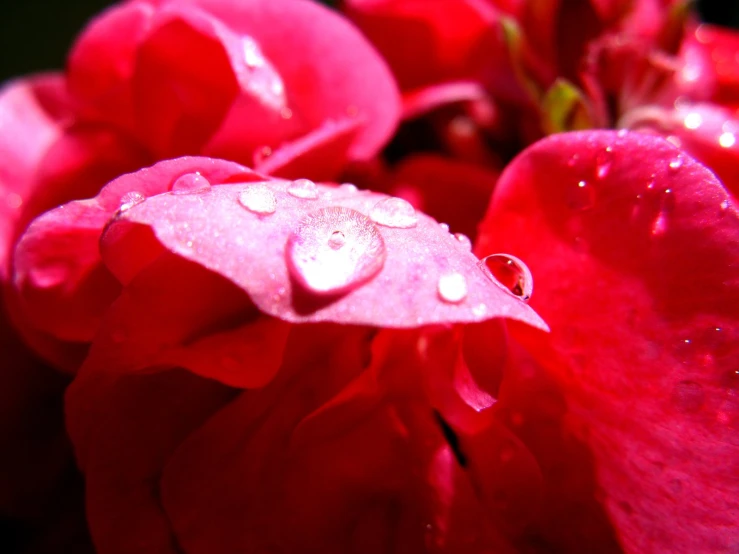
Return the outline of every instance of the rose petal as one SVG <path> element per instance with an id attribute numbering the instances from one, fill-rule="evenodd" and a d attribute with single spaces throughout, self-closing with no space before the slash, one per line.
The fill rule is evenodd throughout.
<path id="1" fill-rule="evenodd" d="M 518 330 L 519 336 L 562 391 L 572 423 L 581 426 L 578 438 L 590 448 L 602 502 L 617 532 L 619 542 L 627 552 L 704 551 L 731 551 L 739 541 L 734 523 L 738 510 L 737 426 L 739 422 L 736 379 L 739 290 L 739 215 L 713 174 L 662 139 L 636 133 L 590 132 L 558 135 L 538 143 L 522 154 L 502 175 L 480 233 L 479 251 L 506 250 L 525 259 L 538 281 L 533 303 L 552 325 L 551 340 Z"/>
<path id="2" fill-rule="evenodd" d="M 206 194 L 159 195 L 124 212 L 110 225 L 102 243 L 104 260 L 113 268 L 124 251 L 138 250 L 140 237 L 135 231 L 141 225 L 149 226 L 165 248 L 216 272 L 242 287 L 264 313 L 289 321 L 330 321 L 381 326 L 412 327 L 436 322 L 479 321 L 495 317 L 507 317 L 522 320 L 541 328 L 546 326 L 525 304 L 497 286 L 477 266 L 478 260 L 454 237 L 424 214 L 414 214 L 416 221 L 410 229 L 376 225 L 366 218 L 365 225 L 380 234 L 388 258 L 374 266 L 379 272 L 348 285 L 348 292 L 339 296 L 320 299 L 302 290 L 291 277 L 285 257 L 288 240 L 299 222 L 310 214 L 323 214 L 320 210 L 341 206 L 369 216 L 376 205 L 387 197 L 374 193 L 315 185 L 313 200 L 289 193 L 292 182 L 270 181 L 264 183 L 276 200 L 276 211 L 269 215 L 253 213 L 239 203 L 239 194 L 247 188 L 243 185 L 219 185 Z M 466 294 L 456 302 L 444 302 L 439 296 L 439 279 L 444 275 L 457 272 L 466 282 Z M 310 223 L 306 230 L 316 225 L 331 226 L 336 224 L 329 210 Z M 114 244 L 116 254 L 105 254 L 109 244 Z M 362 237 L 349 236 L 349 245 Z"/>

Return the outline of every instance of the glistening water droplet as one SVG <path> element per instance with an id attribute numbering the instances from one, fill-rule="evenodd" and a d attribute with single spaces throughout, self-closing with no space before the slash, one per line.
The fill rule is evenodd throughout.
<path id="1" fill-rule="evenodd" d="M 682 155 L 680 154 L 679 154 L 669 162 L 669 167 L 670 171 L 674 172 L 678 170 L 683 166 L 684 160 Z"/>
<path id="2" fill-rule="evenodd" d="M 375 276 L 382 269 L 386 256 L 386 251 L 384 241 L 377 228 L 368 218 L 359 212 L 345 207 L 329 207 L 310 213 L 301 220 L 289 237 L 286 250 L 289 270 L 294 279 L 309 291 L 319 294 L 334 294 L 351 290 Z"/>
<path id="3" fill-rule="evenodd" d="M 207 192 L 211 189 L 211 185 L 209 181 L 198 172 L 184 174 L 174 182 L 171 189 L 174 194 L 190 194 Z"/>
<path id="4" fill-rule="evenodd" d="M 595 203 L 595 192 L 591 184 L 585 181 L 579 181 L 572 187 L 568 188 L 567 193 L 567 204 L 571 209 L 580 211 L 587 210 L 593 207 Z"/>
<path id="5" fill-rule="evenodd" d="M 276 212 L 277 203 L 275 195 L 269 187 L 263 184 L 254 184 L 247 187 L 239 193 L 238 202 L 245 208 L 254 213 L 262 215 L 268 215 Z"/>
<path id="6" fill-rule="evenodd" d="M 444 301 L 450 303 L 461 303 L 466 297 L 468 292 L 466 279 L 461 273 L 453 272 L 441 276 L 438 281 L 437 290 L 440 298 Z"/>
<path id="7" fill-rule="evenodd" d="M 415 210 L 411 204 L 404 199 L 391 197 L 379 201 L 372 209 L 370 213 L 370 218 L 375 222 L 386 227 L 399 228 L 414 228 L 418 221 L 418 217 Z"/>
<path id="8" fill-rule="evenodd" d="M 462 233 L 456 233 L 452 236 L 467 250 L 472 252 L 472 243 L 468 236 Z"/>
<path id="9" fill-rule="evenodd" d="M 290 195 L 297 198 L 306 199 L 318 199 L 318 187 L 314 182 L 308 179 L 298 179 L 291 182 L 287 190 Z"/>
<path id="10" fill-rule="evenodd" d="M 523 261 L 516 257 L 509 254 L 500 253 L 487 256 L 479 262 L 479 266 L 484 273 L 497 285 L 520 300 L 527 301 L 531 296 L 533 292 L 533 278 L 529 269 Z"/>
<path id="11" fill-rule="evenodd" d="M 605 178 L 608 174 L 610 170 L 612 163 L 613 153 L 613 149 L 610 145 L 596 155 L 596 176 L 599 180 Z"/>
<path id="12" fill-rule="evenodd" d="M 145 201 L 146 197 L 141 193 L 137 191 L 129 191 L 122 196 L 120 200 L 119 211 L 124 212 L 141 203 Z"/>

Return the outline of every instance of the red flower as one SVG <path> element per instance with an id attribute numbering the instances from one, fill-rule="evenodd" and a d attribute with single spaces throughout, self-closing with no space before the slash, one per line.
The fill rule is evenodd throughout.
<path id="1" fill-rule="evenodd" d="M 411 551 L 477 552 L 482 547 L 504 548 L 526 523 L 538 489 L 538 470 L 526 450 L 491 414 L 478 412 L 494 400 L 474 383 L 477 366 L 467 367 L 462 350 L 463 324 L 480 324 L 496 317 L 513 318 L 544 329 L 545 325 L 528 306 L 481 271 L 467 245 L 401 200 L 352 188 L 319 186 L 310 181 L 266 180 L 232 163 L 200 158 L 179 158 L 112 181 L 95 200 L 70 203 L 37 219 L 19 245 L 19 275 L 44 274 L 43 244 L 74 244 L 66 256 L 75 273 L 94 273 L 85 252 L 78 228 L 105 230 L 101 242 L 102 260 L 124 287 L 105 314 L 83 366 L 68 395 L 68 424 L 86 480 L 89 521 L 98 552 L 129 552 L 133 548 L 166 551 L 175 543 L 194 551 L 222 552 L 276 548 L 287 551 L 372 552 L 402 543 Z M 472 334 L 467 348 L 480 353 L 492 337 Z M 507 453 L 502 463 L 496 457 L 503 447 Z M 182 187 L 199 181 L 213 186 Z"/>

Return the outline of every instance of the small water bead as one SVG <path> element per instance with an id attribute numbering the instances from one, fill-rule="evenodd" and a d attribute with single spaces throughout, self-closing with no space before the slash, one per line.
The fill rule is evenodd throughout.
<path id="1" fill-rule="evenodd" d="M 146 200 L 146 197 L 141 193 L 137 191 L 129 191 L 122 196 L 120 200 L 119 211 L 124 212 L 139 204 L 140 204 Z"/>
<path id="2" fill-rule="evenodd" d="M 722 213 L 729 209 L 730 203 L 728 199 L 725 199 L 720 203 L 719 208 Z"/>
<path id="3" fill-rule="evenodd" d="M 364 215 L 357 211 L 343 207 L 329 207 L 310 213 L 301 220 L 288 239 L 287 248 L 288 266 L 293 277 L 308 290 L 320 294 L 334 294 L 352 289 L 372 278 L 380 271 L 384 264 L 386 256 L 385 244 L 376 226 Z"/>
<path id="4" fill-rule="evenodd" d="M 415 210 L 411 204 L 404 199 L 391 197 L 379 201 L 372 209 L 370 213 L 370 218 L 375 222 L 386 227 L 397 228 L 410 228 L 415 227 L 418 221 L 418 217 Z"/>
<path id="5" fill-rule="evenodd" d="M 452 236 L 468 251 L 472 252 L 472 243 L 468 236 L 462 233 L 456 233 Z"/>
<path id="6" fill-rule="evenodd" d="M 448 224 L 446 223 L 441 223 L 439 224 L 443 231 L 448 232 L 450 231 L 450 228 Z"/>
<path id="7" fill-rule="evenodd" d="M 613 153 L 612 155 L 613 149 L 610 145 L 596 155 L 596 175 L 598 179 L 602 179 L 606 177 L 610 170 L 612 163 Z"/>
<path id="8" fill-rule="evenodd" d="M 660 200 L 660 208 L 658 213 L 652 224 L 651 230 L 652 236 L 658 236 L 662 235 L 667 231 L 669 218 L 674 209 L 675 203 L 675 198 L 672 189 L 665 189 Z"/>
<path id="9" fill-rule="evenodd" d="M 314 182 L 308 179 L 297 179 L 288 186 L 287 192 L 292 196 L 297 198 L 314 200 L 318 198 L 318 187 Z"/>
<path id="10" fill-rule="evenodd" d="M 686 413 L 694 413 L 698 411 L 703 407 L 705 400 L 705 393 L 702 385 L 692 381 L 682 381 L 674 387 L 671 399 L 676 408 L 681 412 Z"/>
<path id="11" fill-rule="evenodd" d="M 669 169 L 673 172 L 678 170 L 683 166 L 684 160 L 683 156 L 679 153 L 676 157 L 669 162 Z"/>
<path id="12" fill-rule="evenodd" d="M 339 189 L 345 192 L 353 193 L 358 191 L 358 189 L 356 185 L 352 183 L 343 183 L 339 185 Z"/>
<path id="13" fill-rule="evenodd" d="M 720 146 L 724 148 L 729 148 L 733 147 L 736 143 L 736 137 L 733 133 L 729 132 L 725 132 L 720 135 L 718 141 Z"/>
<path id="14" fill-rule="evenodd" d="M 513 255 L 500 253 L 487 256 L 479 262 L 479 266 L 484 273 L 497 285 L 520 300 L 525 301 L 529 300 L 533 292 L 533 278 L 529 269 L 523 261 Z"/>
<path id="15" fill-rule="evenodd" d="M 254 184 L 247 187 L 239 193 L 238 201 L 243 207 L 252 212 L 261 215 L 267 215 L 272 214 L 276 211 L 277 203 L 275 195 L 269 187 L 263 184 Z"/>
<path id="16" fill-rule="evenodd" d="M 173 194 L 181 195 L 188 194 L 203 193 L 208 191 L 212 188 L 210 182 L 198 172 L 186 174 L 178 178 L 173 184 L 171 189 Z"/>
<path id="17" fill-rule="evenodd" d="M 568 190 L 567 204 L 571 209 L 579 211 L 587 210 L 593 207 L 595 203 L 595 192 L 592 186 L 585 181 L 579 181 L 576 185 Z"/>
<path id="18" fill-rule="evenodd" d="M 466 279 L 462 274 L 455 272 L 443 275 L 438 279 L 437 289 L 439 296 L 443 301 L 456 304 L 462 302 L 466 297 L 468 292 Z"/>

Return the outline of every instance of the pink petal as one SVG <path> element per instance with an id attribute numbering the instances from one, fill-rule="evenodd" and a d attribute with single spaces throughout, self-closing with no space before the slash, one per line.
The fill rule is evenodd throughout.
<path id="1" fill-rule="evenodd" d="M 415 222 L 409 229 L 376 225 L 366 218 L 386 196 L 349 187 L 335 188 L 309 183 L 315 198 L 303 198 L 288 192 L 294 184 L 284 181 L 267 181 L 262 184 L 276 200 L 276 212 L 267 215 L 250 212 L 238 200 L 247 187 L 243 184 L 215 186 L 205 194 L 159 195 L 124 212 L 110 225 L 102 243 L 104 259 L 117 275 L 127 271 L 118 260 L 127 258 L 127 252 L 137 252 L 141 244 L 140 225 L 150 227 L 157 239 L 165 248 L 220 274 L 244 289 L 262 312 L 287 321 L 325 321 L 382 326 L 413 327 L 436 322 L 479 321 L 495 317 L 507 317 L 522 320 L 541 328 L 546 326 L 525 304 L 497 286 L 477 266 L 478 261 L 465 246 L 435 221 L 420 213 L 413 215 Z M 387 255 L 377 274 L 367 275 L 340 296 L 319 298 L 301 289 L 291 277 L 286 260 L 288 239 L 305 217 L 319 217 L 304 230 L 337 224 L 331 216 L 338 207 L 351 209 L 368 229 L 379 234 Z M 439 296 L 439 278 L 449 273 L 459 273 L 465 282 L 467 294 L 458 302 L 444 302 Z M 353 246 L 360 237 L 350 234 L 348 239 Z M 146 174 L 133 174 L 132 179 L 146 179 Z"/>
<path id="2" fill-rule="evenodd" d="M 372 157 L 394 132 L 400 113 L 400 98 L 394 81 L 384 62 L 361 34 L 341 16 L 315 2 L 304 0 L 275 0 L 268 2 L 235 3 L 225 0 L 191 0 L 175 4 L 185 10 L 190 6 L 197 6 L 227 24 L 234 33 L 252 37 L 279 73 L 285 85 L 289 109 L 304 123 L 306 129 L 317 128 L 329 119 L 340 120 L 353 113 L 365 119 L 366 124 L 354 141 L 350 153 L 351 158 L 364 159 Z M 161 2 L 164 7 L 172 6 L 175 2 Z M 341 75 L 340 84 L 335 80 Z"/>
<path id="3" fill-rule="evenodd" d="M 8 263 L 13 241 L 17 232 L 16 227 L 23 211 L 23 204 L 34 191 L 34 175 L 38 165 L 48 149 L 60 135 L 60 125 L 53 115 L 48 112 L 38 95 L 39 88 L 42 84 L 47 91 L 48 78 L 42 76 L 27 80 L 8 83 L 0 91 L 0 119 L 3 131 L 0 135 L 0 277 L 6 278 L 8 270 Z M 52 86 L 60 94 L 60 80 L 55 76 L 49 76 L 56 84 Z M 50 98 L 58 95 L 49 93 Z"/>
<path id="4" fill-rule="evenodd" d="M 540 142 L 521 154 L 501 177 L 481 231 L 478 252 L 505 250 L 527 261 L 537 282 L 532 303 L 552 325 L 551 339 L 521 330 L 517 333 L 560 390 L 578 440 L 584 443 L 592 456 L 596 484 L 602 491 L 600 499 L 617 533 L 618 540 L 626 552 L 731 551 L 739 540 L 735 524 L 739 499 L 736 432 L 739 424 L 736 375 L 739 290 L 739 215 L 715 175 L 660 138 L 635 133 L 587 132 L 558 135 Z"/>
<path id="5" fill-rule="evenodd" d="M 86 342 L 91 340 L 99 326 L 102 315 L 119 293 L 120 286 L 102 263 L 98 244 L 103 228 L 118 210 L 126 194 L 139 193 L 142 198 L 167 191 L 179 176 L 196 172 L 215 181 L 236 177 L 244 182 L 254 174 L 236 164 L 201 158 L 182 158 L 174 161 L 163 162 L 155 167 L 120 177 L 102 189 L 97 197 L 91 200 L 74 201 L 49 212 L 36 219 L 19 241 L 16 250 L 13 279 L 17 296 L 12 305 L 13 311 L 27 338 L 39 332 L 47 336 L 33 339 L 37 348 L 52 360 L 60 361 L 54 346 L 46 343 L 62 341 Z M 60 359 L 70 359 L 64 354 Z"/>

